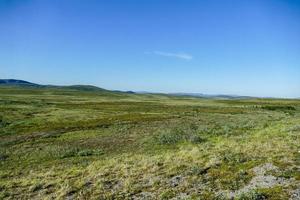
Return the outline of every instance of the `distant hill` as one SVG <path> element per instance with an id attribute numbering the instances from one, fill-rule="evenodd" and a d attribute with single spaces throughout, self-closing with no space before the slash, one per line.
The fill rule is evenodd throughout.
<path id="1" fill-rule="evenodd" d="M 37 86 L 39 84 L 32 83 L 27 81 L 14 79 L 0 79 L 0 85 L 30 85 L 35 86 L 33 85 Z"/>
<path id="2" fill-rule="evenodd" d="M 113 90 L 113 92 L 121 92 L 129 94 L 138 94 L 136 92 L 132 91 L 125 91 L 117 90 Z"/>
<path id="3" fill-rule="evenodd" d="M 191 97 L 198 98 L 219 99 L 242 99 L 257 98 L 255 97 L 248 96 L 230 95 L 225 95 L 219 94 L 213 95 L 198 93 L 156 93 L 144 91 L 142 92 L 127 91 L 113 90 L 107 90 L 96 86 L 90 85 L 74 85 L 66 86 L 46 85 L 38 84 L 22 80 L 14 79 L 0 79 L 0 86 L 16 86 L 25 87 L 45 89 L 65 89 L 90 92 L 100 92 L 108 94 L 122 94 L 122 95 L 126 94 L 131 95 L 131 94 L 152 95 L 164 95 L 178 97 Z"/>
<path id="4" fill-rule="evenodd" d="M 94 86 L 90 85 L 72 85 L 70 86 L 60 86 L 58 87 L 63 87 L 65 88 L 78 90 L 83 91 L 108 91 L 108 90 Z"/>
<path id="5" fill-rule="evenodd" d="M 61 88 L 78 90 L 83 91 L 107 91 L 105 89 L 90 85 L 77 85 L 65 86 L 47 85 L 38 84 L 22 80 L 12 79 L 0 79 L 0 85 L 15 86 L 27 86 L 43 88 Z"/>
<path id="6" fill-rule="evenodd" d="M 169 95 L 178 96 L 186 96 L 193 97 L 206 98 L 223 99 L 245 99 L 254 98 L 256 97 L 247 96 L 231 95 L 223 95 L 221 94 L 211 95 L 199 93 L 169 93 Z"/>

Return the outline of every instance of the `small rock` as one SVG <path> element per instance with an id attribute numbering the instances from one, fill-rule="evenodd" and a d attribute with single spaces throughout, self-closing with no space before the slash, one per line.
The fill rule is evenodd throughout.
<path id="1" fill-rule="evenodd" d="M 300 186 L 299 188 L 293 191 L 291 196 L 290 199 L 291 200 L 300 200 Z"/>
<path id="2" fill-rule="evenodd" d="M 171 186 L 174 187 L 178 186 L 182 179 L 182 177 L 180 176 L 175 176 L 171 178 L 170 183 Z"/>
<path id="3" fill-rule="evenodd" d="M 155 195 L 153 193 L 149 192 L 142 192 L 133 197 L 134 200 L 150 200 L 154 199 Z"/>
<path id="4" fill-rule="evenodd" d="M 275 166 L 271 163 L 266 163 L 266 164 L 253 168 L 253 172 L 257 175 L 264 175 L 267 173 L 265 172 L 274 171 L 278 171 L 278 167 Z"/>
<path id="5" fill-rule="evenodd" d="M 184 193 L 180 193 L 178 194 L 174 197 L 170 200 L 185 200 L 189 198 L 190 196 L 188 194 Z"/>

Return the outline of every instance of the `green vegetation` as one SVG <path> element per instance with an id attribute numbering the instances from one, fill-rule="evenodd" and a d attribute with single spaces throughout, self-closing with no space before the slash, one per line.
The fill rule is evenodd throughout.
<path id="1" fill-rule="evenodd" d="M 300 100 L 276 99 L 218 99 L 212 99 L 145 94 L 135 94 L 109 91 L 95 88 L 90 86 L 54 87 L 34 87 L 0 86 L 0 199 L 177 199 L 280 199 L 299 198 L 300 176 Z"/>

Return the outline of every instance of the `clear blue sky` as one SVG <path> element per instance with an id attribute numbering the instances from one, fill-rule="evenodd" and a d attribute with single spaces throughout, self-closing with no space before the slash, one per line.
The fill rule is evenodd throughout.
<path id="1" fill-rule="evenodd" d="M 283 97 L 300 97 L 300 1 L 294 0 L 193 0 L 48 0 L 0 0 L 0 78 L 15 78 L 45 84 L 90 84 L 109 89 L 160 92 L 196 92 L 212 94 L 228 94 Z"/>

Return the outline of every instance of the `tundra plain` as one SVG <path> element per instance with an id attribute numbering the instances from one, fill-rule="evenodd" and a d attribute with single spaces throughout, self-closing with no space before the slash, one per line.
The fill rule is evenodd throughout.
<path id="1" fill-rule="evenodd" d="M 265 99 L 261 98 L 229 99 L 199 98 L 184 96 L 174 96 L 158 94 L 139 94 L 109 91 L 87 86 L 60 87 L 12 86 L 0 86 L 0 199 L 283 199 L 300 199 L 300 100 L 292 99 Z"/>

